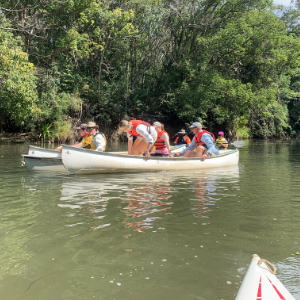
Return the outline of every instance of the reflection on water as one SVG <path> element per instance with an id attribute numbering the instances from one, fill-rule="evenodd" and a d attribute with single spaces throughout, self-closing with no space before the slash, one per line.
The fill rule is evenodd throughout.
<path id="1" fill-rule="evenodd" d="M 251 259 L 251 254 L 256 253 L 272 262 L 278 268 L 278 276 L 296 298 L 300 300 L 299 263 L 300 241 L 297 233 L 300 225 L 299 176 L 300 161 L 299 157 L 300 143 L 263 142 L 252 141 L 241 150 L 241 162 L 237 167 L 195 172 L 165 172 L 134 174 L 76 175 L 30 174 L 20 165 L 19 154 L 25 152 L 25 146 L 0 146 L 0 150 L 6 158 L 0 158 L 1 173 L 0 177 L 3 187 L 0 191 L 0 211 L 1 215 L 0 230 L 0 299 L 114 299 L 118 300 L 159 299 L 234 299 Z"/>
<path id="2" fill-rule="evenodd" d="M 173 201 L 170 201 L 176 188 L 195 192 L 196 199 L 189 199 L 191 203 L 191 210 L 194 216 L 198 217 L 207 218 L 206 213 L 211 211 L 210 206 L 215 205 L 216 201 L 219 200 L 215 185 L 215 181 L 221 178 L 226 174 L 227 180 L 237 178 L 239 173 L 239 168 L 236 166 L 215 171 L 195 172 L 184 174 L 181 172 L 170 172 L 148 173 L 140 175 L 130 174 L 117 176 L 121 177 L 116 181 L 115 176 L 93 176 L 92 179 L 88 177 L 83 177 L 79 178 L 70 176 L 67 181 L 62 184 L 60 202 L 57 206 L 67 211 L 66 216 L 70 218 L 80 215 L 80 216 L 92 214 L 93 221 L 89 217 L 87 222 L 78 222 L 65 225 L 69 227 L 81 226 L 85 224 L 94 224 L 90 228 L 94 230 L 101 229 L 113 224 L 107 220 L 107 210 L 116 208 L 126 216 L 123 218 L 116 218 L 127 228 L 131 228 L 135 231 L 144 233 L 151 228 L 153 233 L 157 230 L 163 230 L 166 228 L 154 226 L 156 220 L 163 220 L 164 216 L 173 214 L 172 209 Z M 114 205 L 108 205 L 114 202 Z"/>

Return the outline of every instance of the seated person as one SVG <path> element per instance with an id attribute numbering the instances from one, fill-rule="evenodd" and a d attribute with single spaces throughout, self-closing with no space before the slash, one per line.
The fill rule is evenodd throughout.
<path id="1" fill-rule="evenodd" d="M 128 155 L 142 155 L 145 153 L 146 158 L 151 158 L 150 152 L 157 138 L 157 133 L 154 127 L 148 123 L 144 121 L 138 120 L 132 120 L 128 122 L 127 120 L 122 120 L 119 124 L 118 134 L 125 132 L 127 133 L 128 141 Z M 133 136 L 137 137 L 133 144 Z"/>
<path id="2" fill-rule="evenodd" d="M 209 156 L 213 154 L 220 155 L 219 151 L 215 146 L 214 142 L 215 138 L 213 134 L 205 130 L 202 130 L 202 126 L 199 122 L 195 122 L 189 127 L 195 135 L 190 145 L 189 146 L 178 153 L 175 153 L 176 156 L 183 155 L 183 157 L 200 157 L 204 160 Z M 194 152 L 194 149 L 196 149 L 196 152 Z"/>
<path id="3" fill-rule="evenodd" d="M 168 133 L 164 130 L 164 125 L 159 122 L 155 122 L 154 124 L 153 122 L 153 126 L 157 132 L 157 139 L 154 145 L 155 147 L 154 153 L 151 152 L 151 156 L 166 156 L 164 157 L 170 156 L 168 157 L 173 157 L 170 146 L 169 141 L 169 137 Z"/>
<path id="4" fill-rule="evenodd" d="M 224 132 L 220 131 L 219 133 L 218 131 L 218 138 L 216 140 L 216 144 L 219 150 L 222 150 L 227 149 L 228 145 L 228 141 L 224 138 Z"/>
<path id="5" fill-rule="evenodd" d="M 180 129 L 182 130 L 179 133 L 178 131 L 178 135 L 175 140 L 174 144 L 176 145 L 187 144 L 187 145 L 191 143 L 191 141 L 186 132 L 184 129 Z"/>
<path id="6" fill-rule="evenodd" d="M 87 124 L 83 124 L 85 123 L 81 124 L 79 127 L 75 128 L 77 129 L 80 136 L 81 136 L 79 140 L 73 145 L 71 146 L 76 147 L 81 147 L 82 145 L 82 141 L 84 137 L 85 139 L 88 135 L 87 128 Z M 60 151 L 62 148 L 62 146 L 60 146 L 56 148 L 55 151 Z"/>
<path id="7" fill-rule="evenodd" d="M 105 151 L 106 145 L 106 138 L 104 134 L 98 131 L 99 126 L 94 122 L 88 122 L 87 125 L 88 136 L 82 140 L 82 147 L 88 149 L 95 150 L 101 152 Z"/>

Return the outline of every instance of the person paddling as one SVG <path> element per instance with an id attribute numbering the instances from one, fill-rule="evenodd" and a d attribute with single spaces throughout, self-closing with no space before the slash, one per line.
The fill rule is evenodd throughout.
<path id="1" fill-rule="evenodd" d="M 94 122 L 88 122 L 87 124 L 87 128 L 89 135 L 85 138 L 82 141 L 82 147 L 86 149 L 96 150 L 97 151 L 101 152 L 105 151 L 106 145 L 106 138 L 104 134 L 98 131 L 99 126 Z"/>
<path id="2" fill-rule="evenodd" d="M 175 153 L 176 156 L 183 155 L 183 157 L 200 157 L 204 160 L 213 154 L 220 155 L 220 154 L 219 150 L 215 147 L 214 141 L 215 139 L 214 134 L 205 130 L 202 130 L 202 126 L 199 122 L 195 122 L 190 126 L 189 127 L 195 135 L 190 145 L 186 148 L 181 151 L 182 152 Z M 196 152 L 194 152 L 194 149 L 196 149 Z"/>
<path id="3" fill-rule="evenodd" d="M 157 138 L 157 133 L 154 127 L 148 123 L 144 121 L 140 120 L 132 120 L 128 122 L 127 120 L 122 120 L 119 124 L 118 134 L 125 132 L 127 133 L 128 141 L 128 155 L 141 155 L 145 154 L 146 158 L 151 158 L 150 152 Z M 137 136 L 137 139 L 133 142 L 133 136 Z"/>
<path id="4" fill-rule="evenodd" d="M 227 149 L 228 145 L 228 141 L 226 140 L 224 136 L 224 132 L 220 131 L 219 133 L 218 131 L 218 138 L 216 140 L 216 144 L 219 150 L 222 150 Z"/>
<path id="5" fill-rule="evenodd" d="M 82 147 L 82 140 L 87 137 L 89 133 L 88 134 L 87 128 L 87 124 L 84 123 L 82 124 L 78 127 L 75 129 L 77 129 L 80 136 L 80 139 L 73 145 L 71 146 L 76 147 Z M 60 146 L 56 148 L 55 151 L 60 151 L 62 148 L 62 146 Z"/>

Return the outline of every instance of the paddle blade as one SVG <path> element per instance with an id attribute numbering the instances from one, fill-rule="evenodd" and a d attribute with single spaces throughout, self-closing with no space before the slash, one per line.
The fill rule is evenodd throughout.
<path id="1" fill-rule="evenodd" d="M 243 147 L 245 145 L 244 141 L 236 141 L 230 144 L 233 145 L 238 148 L 241 147 Z"/>

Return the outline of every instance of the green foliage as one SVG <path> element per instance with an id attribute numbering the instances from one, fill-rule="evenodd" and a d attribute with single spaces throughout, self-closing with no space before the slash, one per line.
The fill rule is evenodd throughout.
<path id="1" fill-rule="evenodd" d="M 138 0 L 117 2 L 113 1 L 85 0 L 71 1 L 67 0 L 39 2 L 28 0 L 22 1 L 14 0 L 8 1 L 0 0 L 0 8 L 10 24 L 3 25 L 2 34 L 6 43 L 0 35 L 0 47 L 6 47 L 1 55 L 7 57 L 7 65 L 3 65 L 3 73 L 12 74 L 11 80 L 5 91 L 10 107 L 0 103 L 1 114 L 8 116 L 19 126 L 29 118 L 33 124 L 54 124 L 51 128 L 56 139 L 62 140 L 69 139 L 72 132 L 73 119 L 94 119 L 103 127 L 114 128 L 125 115 L 148 120 L 159 120 L 177 127 L 202 118 L 210 131 L 221 127 L 231 132 L 246 136 L 281 136 L 300 130 L 299 77 L 300 38 L 298 24 L 300 14 L 298 7 L 291 9 L 280 7 L 281 20 L 273 11 L 272 1 L 243 0 L 215 1 L 152 1 Z M 14 95 L 9 94 L 8 87 L 13 91 Z M 13 29 L 15 36 L 8 32 Z M 27 57 L 34 65 L 28 63 Z"/>
<path id="2" fill-rule="evenodd" d="M 10 125 L 12 121 L 15 125 L 20 126 L 33 117 L 41 113 L 36 104 L 37 98 L 36 85 L 35 68 L 33 64 L 28 61 L 28 55 L 21 51 L 20 42 L 20 38 L 14 38 L 12 34 L 4 30 L 0 29 L 0 88 L 1 92 L 0 97 L 0 125 L 4 126 Z"/>
<path id="3" fill-rule="evenodd" d="M 47 139 L 51 138 L 52 134 L 51 130 L 50 129 L 52 125 L 53 124 L 43 124 L 39 126 L 39 133 L 40 131 L 39 137 L 43 139 L 44 143 Z"/>
<path id="4" fill-rule="evenodd" d="M 72 126 L 72 120 L 70 119 L 62 121 L 56 121 L 54 122 L 54 126 L 52 132 L 52 137 L 56 140 L 61 143 L 63 143 L 68 140 L 72 140 L 74 135 L 73 129 Z"/>

